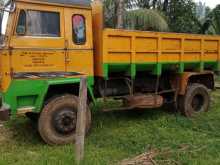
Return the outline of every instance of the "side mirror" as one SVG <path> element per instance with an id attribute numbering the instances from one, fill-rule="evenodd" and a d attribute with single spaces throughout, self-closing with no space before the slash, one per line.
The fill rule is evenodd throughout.
<path id="1" fill-rule="evenodd" d="M 12 13 L 15 11 L 16 7 L 15 3 L 13 2 L 12 1 L 10 8 L 9 7 L 9 12 Z"/>
<path id="2" fill-rule="evenodd" d="M 15 11 L 16 6 L 13 0 L 9 0 L 5 2 L 7 3 L 4 4 L 4 9 L 3 10 L 8 12 L 11 13 Z"/>

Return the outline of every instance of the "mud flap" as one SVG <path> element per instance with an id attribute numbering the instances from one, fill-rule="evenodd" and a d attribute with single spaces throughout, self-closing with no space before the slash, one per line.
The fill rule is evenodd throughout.
<path id="1" fill-rule="evenodd" d="M 10 118 L 10 108 L 6 106 L 2 106 L 0 109 L 0 121 L 8 121 Z"/>

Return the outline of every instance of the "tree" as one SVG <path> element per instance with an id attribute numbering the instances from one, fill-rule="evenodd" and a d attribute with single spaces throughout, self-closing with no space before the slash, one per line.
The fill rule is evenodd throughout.
<path id="1" fill-rule="evenodd" d="M 123 27 L 127 29 L 143 30 L 164 31 L 168 31 L 169 29 L 164 15 L 160 12 L 156 10 L 146 9 L 151 7 L 150 6 L 154 5 L 156 9 L 157 0 L 152 0 L 154 1 L 148 0 L 117 0 L 119 1 L 113 0 L 103 0 L 105 13 L 105 24 L 107 27 L 116 28 L 121 28 Z M 121 23 L 124 22 L 124 24 Z"/>
<path id="2" fill-rule="evenodd" d="M 164 11 L 165 14 L 168 18 L 168 22 L 169 26 L 173 32 L 194 33 L 198 33 L 199 29 L 199 28 L 196 22 L 195 23 L 196 17 L 196 4 L 191 0 L 169 0 L 166 8 Z"/>
<path id="3" fill-rule="evenodd" d="M 123 21 L 124 11 L 125 3 L 124 5 L 124 0 L 117 0 L 117 21 L 116 26 L 117 28 L 122 29 L 123 27 Z"/>
<path id="4" fill-rule="evenodd" d="M 161 0 L 128 0 L 128 7 L 130 8 L 134 8 L 132 7 L 137 8 L 152 9 L 158 9 L 159 7 L 162 8 L 161 5 L 162 7 L 163 1 Z"/>
<path id="5" fill-rule="evenodd" d="M 166 12 L 169 5 L 169 0 L 164 0 L 163 5 L 163 12 Z"/>
<path id="6" fill-rule="evenodd" d="M 150 9 L 136 9 L 138 10 L 127 11 L 125 15 L 125 28 L 130 29 L 149 31 L 169 31 L 169 28 L 166 20 L 163 14 L 158 11 Z"/>
<path id="7" fill-rule="evenodd" d="M 115 0 L 102 0 L 104 7 L 104 20 L 105 26 L 111 28 L 115 28 L 116 26 L 117 16 L 116 12 L 117 14 L 117 4 Z"/>
<path id="8" fill-rule="evenodd" d="M 205 12 L 205 17 L 203 18 L 202 19 L 199 15 L 197 18 L 197 24 L 200 28 L 200 29 L 199 33 L 204 34 L 220 34 L 220 5 L 217 5 L 216 8 L 215 7 L 212 11 L 210 8 L 206 7 Z"/>
<path id="9" fill-rule="evenodd" d="M 168 22 L 170 30 L 174 32 L 181 32 L 194 33 L 198 33 L 199 29 L 199 28 L 195 20 L 196 16 L 195 7 L 196 9 L 196 4 L 191 0 L 130 0 L 130 4 L 136 7 L 137 8 L 153 9 L 157 11 L 163 15 L 165 15 L 165 19 Z"/>
<path id="10" fill-rule="evenodd" d="M 151 6 L 151 0 L 128 0 L 127 3 L 128 7 L 131 8 L 145 8 L 149 9 Z M 153 0 L 155 1 L 157 0 Z"/>
<path id="11" fill-rule="evenodd" d="M 216 8 L 213 9 L 210 13 L 208 17 L 211 21 L 210 26 L 207 30 L 206 33 L 211 34 L 220 34 L 220 5 L 217 5 Z"/>
<path id="12" fill-rule="evenodd" d="M 103 0 L 105 8 L 105 22 L 108 27 L 114 28 L 123 20 L 122 17 L 123 17 L 125 22 L 123 27 L 130 29 L 144 30 L 163 31 L 167 31 L 187 33 L 207 33 L 211 34 L 218 33 L 219 21 L 219 16 L 218 9 L 212 10 L 201 3 L 196 4 L 193 0 Z M 120 28 L 122 24 L 120 23 Z"/>
<path id="13" fill-rule="evenodd" d="M 204 19 L 206 17 L 206 13 L 207 9 L 206 11 L 207 8 L 204 2 L 203 4 L 201 1 L 197 3 L 196 4 L 196 17 L 200 20 Z"/>

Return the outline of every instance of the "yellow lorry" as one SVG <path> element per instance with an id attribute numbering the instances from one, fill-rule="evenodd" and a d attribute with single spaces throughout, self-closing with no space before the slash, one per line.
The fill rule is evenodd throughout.
<path id="1" fill-rule="evenodd" d="M 0 54 L 0 77 L 1 101 L 0 118 L 24 114 L 31 118 L 36 117 L 38 121 L 38 130 L 44 141 L 49 144 L 65 144 L 73 141 L 75 134 L 80 77 L 87 74 L 88 98 L 89 102 L 96 102 L 96 98 L 109 98 L 120 99 L 123 105 L 117 109 L 150 108 L 158 108 L 167 103 L 173 103 L 185 116 L 190 117 L 208 110 L 210 102 L 210 91 L 214 89 L 214 72 L 220 71 L 220 36 L 167 33 L 132 31 L 120 29 L 108 29 L 103 27 L 103 15 L 102 4 L 98 1 L 91 2 L 87 0 L 10 0 L 0 9 L 4 11 L 1 21 Z M 88 106 L 86 130 L 90 129 L 91 121 L 91 113 Z"/>

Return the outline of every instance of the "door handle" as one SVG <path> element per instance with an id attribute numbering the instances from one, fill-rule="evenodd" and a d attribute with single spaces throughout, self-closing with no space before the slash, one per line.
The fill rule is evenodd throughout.
<path id="1" fill-rule="evenodd" d="M 65 46 L 64 44 L 65 50 L 67 50 L 69 45 L 68 43 L 68 40 L 65 40 L 65 44 L 64 42 Z"/>

